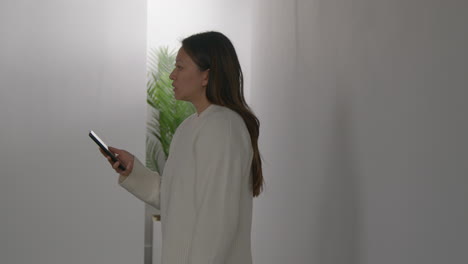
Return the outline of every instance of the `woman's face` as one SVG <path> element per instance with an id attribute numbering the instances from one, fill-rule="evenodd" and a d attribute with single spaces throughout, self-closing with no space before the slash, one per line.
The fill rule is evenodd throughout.
<path id="1" fill-rule="evenodd" d="M 172 85 L 174 88 L 175 98 L 178 100 L 182 100 L 192 102 L 196 101 L 205 96 L 205 92 L 208 81 L 208 70 L 202 72 L 195 63 L 190 57 L 184 50 L 183 48 L 180 48 L 176 57 L 176 63 L 174 69 L 170 75 L 170 79 L 173 80 Z"/>

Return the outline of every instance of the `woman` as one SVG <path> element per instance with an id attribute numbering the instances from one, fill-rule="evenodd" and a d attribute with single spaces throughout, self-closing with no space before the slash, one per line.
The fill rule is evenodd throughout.
<path id="1" fill-rule="evenodd" d="M 162 264 L 190 263 L 195 264 L 252 264 L 251 245 L 252 199 L 261 193 L 263 186 L 262 166 L 258 148 L 259 122 L 246 103 L 243 94 L 243 75 L 234 47 L 228 38 L 219 32 L 203 32 L 184 39 L 176 58 L 176 67 L 170 75 L 176 99 L 191 102 L 198 111 L 183 121 L 174 134 L 167 162 L 162 176 L 148 169 L 136 158 L 125 150 L 108 147 L 120 159 L 115 163 L 103 152 L 119 176 L 119 184 L 138 198 L 161 211 L 162 246 Z M 121 163 L 127 168 L 124 172 L 118 168 Z"/>

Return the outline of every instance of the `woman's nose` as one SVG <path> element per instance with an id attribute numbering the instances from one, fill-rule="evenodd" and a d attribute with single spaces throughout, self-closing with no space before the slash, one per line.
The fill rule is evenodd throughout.
<path id="1" fill-rule="evenodd" d="M 169 74 L 169 78 L 172 80 L 175 80 L 174 71 L 172 71 L 170 75 Z"/>

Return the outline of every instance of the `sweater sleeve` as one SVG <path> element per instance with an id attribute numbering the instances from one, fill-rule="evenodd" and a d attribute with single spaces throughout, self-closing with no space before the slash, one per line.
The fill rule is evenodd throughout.
<path id="1" fill-rule="evenodd" d="M 160 190 L 161 176 L 156 172 L 152 171 L 144 166 L 135 156 L 132 172 L 126 177 L 120 175 L 118 181 L 119 185 L 124 188 L 131 193 L 136 197 L 146 203 L 147 203 L 157 209 L 160 209 Z"/>
<path id="2" fill-rule="evenodd" d="M 190 259 L 192 264 L 223 264 L 228 256 L 232 244 L 236 236 L 239 222 L 241 190 L 249 155 L 247 145 L 251 142 L 246 142 L 245 132 L 231 120 L 218 118 L 214 120 L 208 120 L 199 133 L 194 145 L 196 182 L 195 197 L 196 216 L 194 232 L 192 239 L 192 246 Z"/>

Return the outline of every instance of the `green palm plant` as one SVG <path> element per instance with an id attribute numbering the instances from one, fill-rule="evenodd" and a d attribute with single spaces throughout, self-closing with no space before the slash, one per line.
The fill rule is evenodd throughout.
<path id="1" fill-rule="evenodd" d="M 147 124 L 146 151 L 146 164 L 149 169 L 156 171 L 161 174 L 166 160 L 169 154 L 169 148 L 175 131 L 182 121 L 195 112 L 195 108 L 191 103 L 175 100 L 172 83 L 169 77 L 175 63 L 176 51 L 170 51 L 168 47 L 161 47 L 158 49 L 150 49 L 148 56 L 148 65 L 147 100 L 150 111 Z"/>

